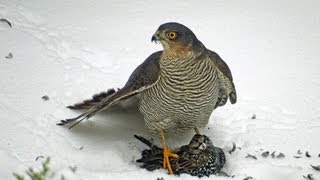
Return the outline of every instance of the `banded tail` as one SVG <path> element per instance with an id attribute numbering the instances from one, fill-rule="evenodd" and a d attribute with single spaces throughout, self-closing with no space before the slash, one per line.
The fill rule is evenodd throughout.
<path id="1" fill-rule="evenodd" d="M 75 110 L 89 109 L 94 106 L 96 105 L 104 99 L 110 96 L 116 92 L 116 90 L 112 88 L 106 91 L 98 93 L 99 94 L 94 94 L 92 97 L 92 99 L 83 100 L 82 102 L 67 106 L 67 108 Z"/>

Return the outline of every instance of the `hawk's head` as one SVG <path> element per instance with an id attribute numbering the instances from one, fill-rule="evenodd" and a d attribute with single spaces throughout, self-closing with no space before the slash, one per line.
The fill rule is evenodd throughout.
<path id="1" fill-rule="evenodd" d="M 190 51 L 198 49 L 202 47 L 203 47 L 202 43 L 197 39 L 195 35 L 190 29 L 183 25 L 175 22 L 170 22 L 161 25 L 152 37 L 151 41 L 160 42 L 166 52 L 175 55 L 180 55 Z"/>

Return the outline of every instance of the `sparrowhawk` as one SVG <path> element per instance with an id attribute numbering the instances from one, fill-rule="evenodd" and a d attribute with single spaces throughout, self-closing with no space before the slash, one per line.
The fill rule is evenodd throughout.
<path id="1" fill-rule="evenodd" d="M 166 131 L 186 132 L 193 128 L 198 134 L 199 132 L 197 128 L 206 126 L 212 111 L 216 108 L 225 104 L 229 98 L 232 104 L 236 103 L 237 99 L 236 91 L 230 69 L 226 63 L 222 60 L 218 54 L 208 49 L 200 42 L 192 31 L 184 25 L 174 22 L 170 22 L 161 25 L 152 37 L 151 41 L 160 42 L 163 47 L 163 51 L 159 51 L 152 54 L 140 65 L 132 73 L 124 87 L 115 92 L 111 92 L 109 96 L 105 94 L 96 98 L 96 101 L 91 102 L 87 111 L 75 118 L 62 120 L 58 125 L 64 125 L 74 121 L 74 123 L 70 128 L 82 121 L 91 117 L 101 110 L 107 109 L 129 98 L 138 98 L 140 112 L 144 115 L 144 121 L 147 129 L 150 133 L 161 135 L 164 146 L 164 167 L 168 169 L 171 174 L 173 172 L 170 165 L 169 157 L 177 157 L 177 155 L 171 152 L 166 143 L 164 133 Z"/>

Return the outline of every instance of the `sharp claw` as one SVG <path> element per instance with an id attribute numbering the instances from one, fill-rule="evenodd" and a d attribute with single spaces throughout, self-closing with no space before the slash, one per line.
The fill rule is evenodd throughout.
<path id="1" fill-rule="evenodd" d="M 166 147 L 163 152 L 163 167 L 164 169 L 168 169 L 168 170 L 170 174 L 174 174 L 172 169 L 170 161 L 170 157 L 174 158 L 178 158 L 179 156 L 171 151 Z"/>

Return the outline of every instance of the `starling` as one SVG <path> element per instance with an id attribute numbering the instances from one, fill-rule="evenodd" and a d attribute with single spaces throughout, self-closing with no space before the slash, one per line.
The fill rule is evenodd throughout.
<path id="1" fill-rule="evenodd" d="M 224 165 L 226 161 L 224 152 L 221 148 L 213 146 L 212 142 L 206 135 L 195 134 L 192 139 L 188 145 L 181 146 L 172 151 L 180 157 L 176 158 L 169 158 L 173 173 L 178 175 L 184 173 L 199 177 L 208 176 L 218 173 Z M 142 151 L 142 157 L 136 161 L 139 163 L 142 163 L 141 167 L 151 171 L 162 168 L 163 166 L 163 150 L 164 149 L 160 148 L 144 138 L 140 136 L 135 135 L 136 138 L 144 143 L 150 147 L 150 149 L 146 149 Z"/>
<path id="2" fill-rule="evenodd" d="M 206 48 L 189 28 L 179 23 L 172 22 L 161 25 L 152 36 L 151 41 L 160 42 L 165 50 L 156 52 L 151 55 L 139 66 L 132 73 L 124 87 L 111 95 L 84 107 L 89 109 L 77 117 L 69 119 L 61 120 L 57 125 L 64 125 L 73 122 L 70 129 L 82 121 L 91 117 L 102 110 L 109 109 L 114 106 L 134 97 L 139 97 L 138 106 L 140 111 L 143 115 L 146 128 L 150 133 L 161 137 L 163 145 L 164 167 L 172 174 L 171 166 L 169 161 L 169 157 L 179 157 L 171 151 L 166 143 L 165 132 L 172 131 L 182 133 L 194 129 L 196 133 L 199 133 L 198 127 L 203 127 L 207 125 L 212 111 L 217 107 L 225 105 L 228 99 L 233 104 L 237 102 L 237 97 L 232 75 L 228 65 L 221 58 L 218 54 Z"/>

